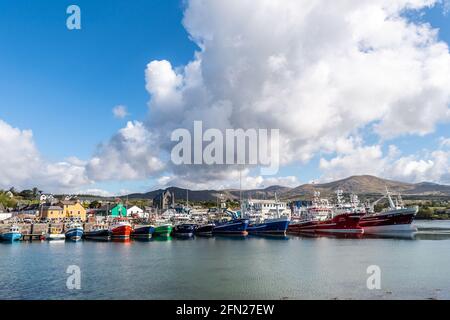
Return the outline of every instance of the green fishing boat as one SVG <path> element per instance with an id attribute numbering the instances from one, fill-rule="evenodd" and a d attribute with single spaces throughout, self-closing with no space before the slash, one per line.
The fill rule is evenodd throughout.
<path id="1" fill-rule="evenodd" d="M 168 237 L 171 235 L 173 228 L 173 226 L 169 224 L 164 224 L 166 225 L 162 225 L 155 227 L 154 234 L 152 235 L 156 236 L 163 237 Z"/>

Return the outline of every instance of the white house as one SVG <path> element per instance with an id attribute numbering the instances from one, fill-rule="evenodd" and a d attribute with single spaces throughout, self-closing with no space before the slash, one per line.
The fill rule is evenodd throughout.
<path id="1" fill-rule="evenodd" d="M 146 215 L 142 209 L 137 206 L 133 206 L 127 209 L 127 215 L 130 216 L 138 216 L 140 218 L 146 218 L 149 216 L 147 215 Z"/>
<path id="2" fill-rule="evenodd" d="M 42 194 L 40 197 L 40 202 L 43 203 L 47 202 L 48 203 L 52 203 L 56 201 L 55 197 L 54 196 L 50 194 L 48 195 Z"/>
<path id="3" fill-rule="evenodd" d="M 12 213 L 0 213 L 0 221 L 6 220 L 11 218 L 12 217 Z"/>

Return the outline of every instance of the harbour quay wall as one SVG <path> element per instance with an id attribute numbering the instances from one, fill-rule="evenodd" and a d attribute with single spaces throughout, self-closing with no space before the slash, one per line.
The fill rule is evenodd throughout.
<path id="1" fill-rule="evenodd" d="M 22 234 L 27 235 L 32 235 L 46 234 L 49 230 L 50 227 L 54 227 L 64 232 L 67 227 L 62 223 L 37 223 L 31 224 L 21 223 L 19 224 L 13 224 L 18 226 Z M 89 231 L 93 229 L 97 224 L 95 223 L 84 223 L 83 226 L 85 231 Z M 0 224 L 0 234 L 8 231 L 12 224 Z"/>

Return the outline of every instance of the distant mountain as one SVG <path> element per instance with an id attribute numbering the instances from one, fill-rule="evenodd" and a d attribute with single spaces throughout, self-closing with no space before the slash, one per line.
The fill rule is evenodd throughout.
<path id="1" fill-rule="evenodd" d="M 348 178 L 326 183 L 318 184 L 306 184 L 293 188 L 278 186 L 273 186 L 263 189 L 242 190 L 242 196 L 245 200 L 246 198 L 259 199 L 274 199 L 276 194 L 279 198 L 284 200 L 302 198 L 309 198 L 313 195 L 314 191 L 320 191 L 323 196 L 331 196 L 337 189 L 341 189 L 346 193 L 355 193 L 360 195 L 377 194 L 384 194 L 386 185 L 392 193 L 399 192 L 405 195 L 416 195 L 424 196 L 428 195 L 439 196 L 450 196 L 450 186 L 426 182 L 414 184 L 390 180 L 368 175 L 362 175 L 360 176 L 352 176 Z M 189 201 L 216 201 L 221 196 L 226 199 L 237 200 L 241 197 L 239 189 L 228 189 L 226 190 L 189 190 Z M 186 189 L 171 187 L 167 189 L 161 189 L 145 193 L 129 194 L 128 199 L 152 199 L 165 190 L 169 190 L 175 193 L 175 198 L 179 201 L 186 199 Z"/>
<path id="2" fill-rule="evenodd" d="M 239 200 L 240 196 L 240 191 L 237 189 L 228 189 L 224 190 L 189 190 L 189 201 L 216 201 L 218 197 L 223 197 L 224 199 L 235 200 Z M 280 186 L 271 186 L 265 189 L 242 190 L 242 198 L 265 199 L 270 199 L 275 197 L 275 193 L 280 194 L 284 193 L 290 190 L 291 188 Z M 153 199 L 158 195 L 167 190 L 175 194 L 175 198 L 179 201 L 186 199 L 187 195 L 186 189 L 171 187 L 166 189 L 160 189 L 145 193 L 137 193 L 128 195 L 128 199 Z"/>
<path id="3" fill-rule="evenodd" d="M 322 195 L 326 196 L 334 193 L 338 189 L 342 189 L 344 193 L 369 194 L 384 194 L 387 186 L 391 192 L 398 192 L 407 195 L 439 195 L 450 196 L 450 186 L 424 182 L 415 184 L 390 180 L 368 175 L 363 175 L 361 176 L 352 176 L 348 178 L 327 183 L 319 184 L 305 184 L 292 189 L 287 192 L 282 194 L 283 198 L 294 198 L 298 197 L 311 196 L 314 191 L 320 191 Z"/>

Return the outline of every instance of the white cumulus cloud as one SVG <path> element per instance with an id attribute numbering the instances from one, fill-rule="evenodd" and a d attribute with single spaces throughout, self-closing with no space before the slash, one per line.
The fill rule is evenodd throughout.
<path id="1" fill-rule="evenodd" d="M 86 185 L 91 183 L 86 174 L 85 170 L 84 163 L 75 158 L 70 158 L 65 161 L 55 163 L 47 161 L 42 157 L 35 144 L 31 130 L 23 130 L 13 127 L 4 121 L 0 119 L 0 148 L 5 156 L 0 157 L 0 188 L 8 188 L 12 187 L 21 188 L 27 188 L 36 187 L 54 192 L 60 192 L 73 190 L 81 185 Z"/>
<path id="2" fill-rule="evenodd" d="M 114 107 L 112 111 L 115 118 L 122 119 L 128 116 L 129 114 L 127 110 L 127 107 L 123 105 L 118 105 Z"/>

